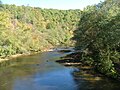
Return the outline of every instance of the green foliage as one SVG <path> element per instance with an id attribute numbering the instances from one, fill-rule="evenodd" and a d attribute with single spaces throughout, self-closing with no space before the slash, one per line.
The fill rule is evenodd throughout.
<path id="1" fill-rule="evenodd" d="M 81 11 L 79 10 L 63 10 L 45 9 L 35 8 L 27 6 L 28 7 L 23 6 L 7 5 L 2 4 L 0 7 L 0 57 L 6 57 L 12 55 L 22 53 L 20 54 L 26 53 L 37 52 L 42 50 L 48 48 L 59 45 L 63 45 L 68 46 L 72 45 L 71 38 L 73 33 L 72 32 L 74 31 L 79 20 L 79 16 L 81 15 Z"/>
<path id="2" fill-rule="evenodd" d="M 96 66 L 97 70 L 101 71 L 100 72 L 105 74 L 109 76 L 116 77 L 117 73 L 117 72 L 114 67 L 114 63 L 118 62 L 120 58 L 120 49 L 119 51 L 120 45 L 120 6 L 119 8 L 120 3 L 119 0 L 106 0 L 106 1 L 100 4 L 99 5 L 101 6 L 96 5 L 92 6 L 88 6 L 87 9 L 86 7 L 82 13 L 79 25 L 79 29 L 74 32 L 75 35 L 74 38 L 76 41 L 76 48 L 81 50 L 83 51 L 82 60 L 83 61 L 91 62 L 92 64 L 92 65 Z M 85 52 L 87 53 L 84 53 Z"/>
<path id="3" fill-rule="evenodd" d="M 74 39 L 76 42 L 76 48 L 81 50 L 83 52 L 81 56 L 81 61 L 85 63 L 86 64 L 92 65 L 96 67 L 98 71 L 105 74 L 116 78 L 118 74 L 114 66 L 114 63 L 119 62 L 120 58 L 120 5 L 120 1 L 118 0 L 107 0 L 104 2 L 102 2 L 97 5 L 91 6 L 86 7 L 83 11 L 77 10 L 61 10 L 47 9 L 43 9 L 32 7 L 27 6 L 27 7 L 24 6 L 6 5 L 1 4 L 0 7 L 0 57 L 6 57 L 11 55 L 18 54 L 37 52 L 47 48 L 52 48 L 50 47 L 61 45 L 70 46 L 74 44 L 71 39 L 73 36 L 73 31 L 74 33 Z M 78 30 L 74 30 L 77 29 L 78 27 Z"/>

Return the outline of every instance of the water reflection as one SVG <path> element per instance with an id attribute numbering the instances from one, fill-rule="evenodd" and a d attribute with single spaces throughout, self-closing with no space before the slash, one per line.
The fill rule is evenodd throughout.
<path id="1" fill-rule="evenodd" d="M 35 74 L 28 77 L 21 78 L 17 78 L 15 81 L 14 85 L 13 90 L 76 90 L 76 88 L 71 86 L 75 84 L 75 83 L 71 74 L 69 73 L 72 72 L 70 68 L 58 68 L 60 69 L 55 69 L 51 71 L 47 72 L 39 72 Z M 21 83 L 22 81 L 22 85 Z"/>
<path id="2" fill-rule="evenodd" d="M 0 70 L 0 90 L 116 90 L 120 88 L 119 84 L 118 82 L 114 82 L 106 79 L 103 79 L 99 80 L 90 75 L 86 75 L 74 67 L 66 67 L 55 62 L 54 61 L 61 56 L 65 55 L 66 54 L 55 52 L 47 52 L 39 54 L 32 56 L 27 56 L 22 58 L 18 58 L 11 63 L 11 67 L 7 67 L 5 68 Z"/>
<path id="3" fill-rule="evenodd" d="M 119 90 L 120 88 L 120 83 L 117 81 L 106 78 L 104 76 L 100 76 L 94 75 L 87 73 L 86 72 L 81 70 L 82 71 L 73 72 L 73 74 L 72 74 L 74 78 L 75 83 L 76 81 L 77 89 L 80 90 Z"/>

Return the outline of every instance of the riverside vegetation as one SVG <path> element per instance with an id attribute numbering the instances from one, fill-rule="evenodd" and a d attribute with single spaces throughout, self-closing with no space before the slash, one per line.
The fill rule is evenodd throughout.
<path id="1" fill-rule="evenodd" d="M 119 71 L 120 69 L 114 66 L 119 65 L 120 59 L 120 0 L 105 0 L 104 2 L 100 2 L 99 4 L 91 6 L 87 6 L 83 11 L 79 10 L 65 10 L 45 9 L 41 9 L 36 7 L 24 6 L 6 5 L 0 4 L 0 57 L 3 58 L 16 54 L 22 54 L 36 52 L 43 50 L 43 49 L 52 47 L 60 45 L 69 46 L 75 46 L 76 50 L 80 51 L 79 57 L 79 61 L 94 67 L 100 72 L 106 75 L 107 76 L 114 78 L 119 78 Z"/>
<path id="2" fill-rule="evenodd" d="M 114 66 L 119 66 L 120 60 L 120 0 L 106 0 L 106 1 L 97 5 L 91 6 L 89 6 L 83 10 L 78 27 L 78 31 L 77 29 L 74 33 L 74 38 L 76 41 L 76 47 L 77 49 L 82 51 L 81 55 L 80 56 L 80 61 L 81 61 L 89 65 L 93 66 L 100 72 L 110 77 L 114 78 L 118 78 L 120 69 L 117 67 Z"/>
<path id="3" fill-rule="evenodd" d="M 0 7 L 0 56 L 3 57 L 20 53 L 22 54 L 25 53 L 37 52 L 43 50 L 43 49 L 58 45 L 71 45 L 70 39 L 72 36 L 73 29 L 75 29 L 75 27 L 77 23 L 75 23 L 79 21 L 80 12 L 81 14 L 80 10 L 65 10 L 41 9 L 36 7 L 32 7 L 26 6 L 28 7 L 23 6 L 7 5 L 5 5 L 1 4 Z"/>

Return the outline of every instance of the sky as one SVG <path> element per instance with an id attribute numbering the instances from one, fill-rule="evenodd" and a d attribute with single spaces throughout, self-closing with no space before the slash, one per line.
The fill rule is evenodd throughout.
<path id="1" fill-rule="evenodd" d="M 28 6 L 27 5 L 34 7 L 48 8 L 59 9 L 81 9 L 81 10 L 88 5 L 93 5 L 99 3 L 101 1 L 105 1 L 103 0 L 1 0 L 3 4 L 14 4 L 19 6 L 22 5 Z"/>

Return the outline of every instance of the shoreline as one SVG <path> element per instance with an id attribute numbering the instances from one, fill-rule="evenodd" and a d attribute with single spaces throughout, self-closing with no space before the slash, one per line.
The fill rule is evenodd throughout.
<path id="1" fill-rule="evenodd" d="M 55 51 L 57 50 L 57 51 L 61 52 L 62 51 L 58 49 L 58 50 L 57 49 L 57 47 L 51 47 L 49 48 L 45 48 L 37 52 L 26 53 L 20 54 L 19 53 L 14 55 L 9 55 L 3 58 L 4 57 L 0 57 L 0 64 L 7 61 L 12 61 L 12 59 L 13 59 L 24 56 L 28 56 L 40 53 L 44 52 L 48 52 Z"/>
<path id="2" fill-rule="evenodd" d="M 19 54 L 11 55 L 4 58 L 1 58 L 0 56 L 0 63 L 2 63 L 2 62 L 11 60 L 22 56 L 26 56 L 33 55 L 38 53 L 45 52 L 54 51 L 54 48 L 49 48 L 51 49 L 45 49 L 37 52 L 33 52 L 26 54 L 28 53 Z"/>

